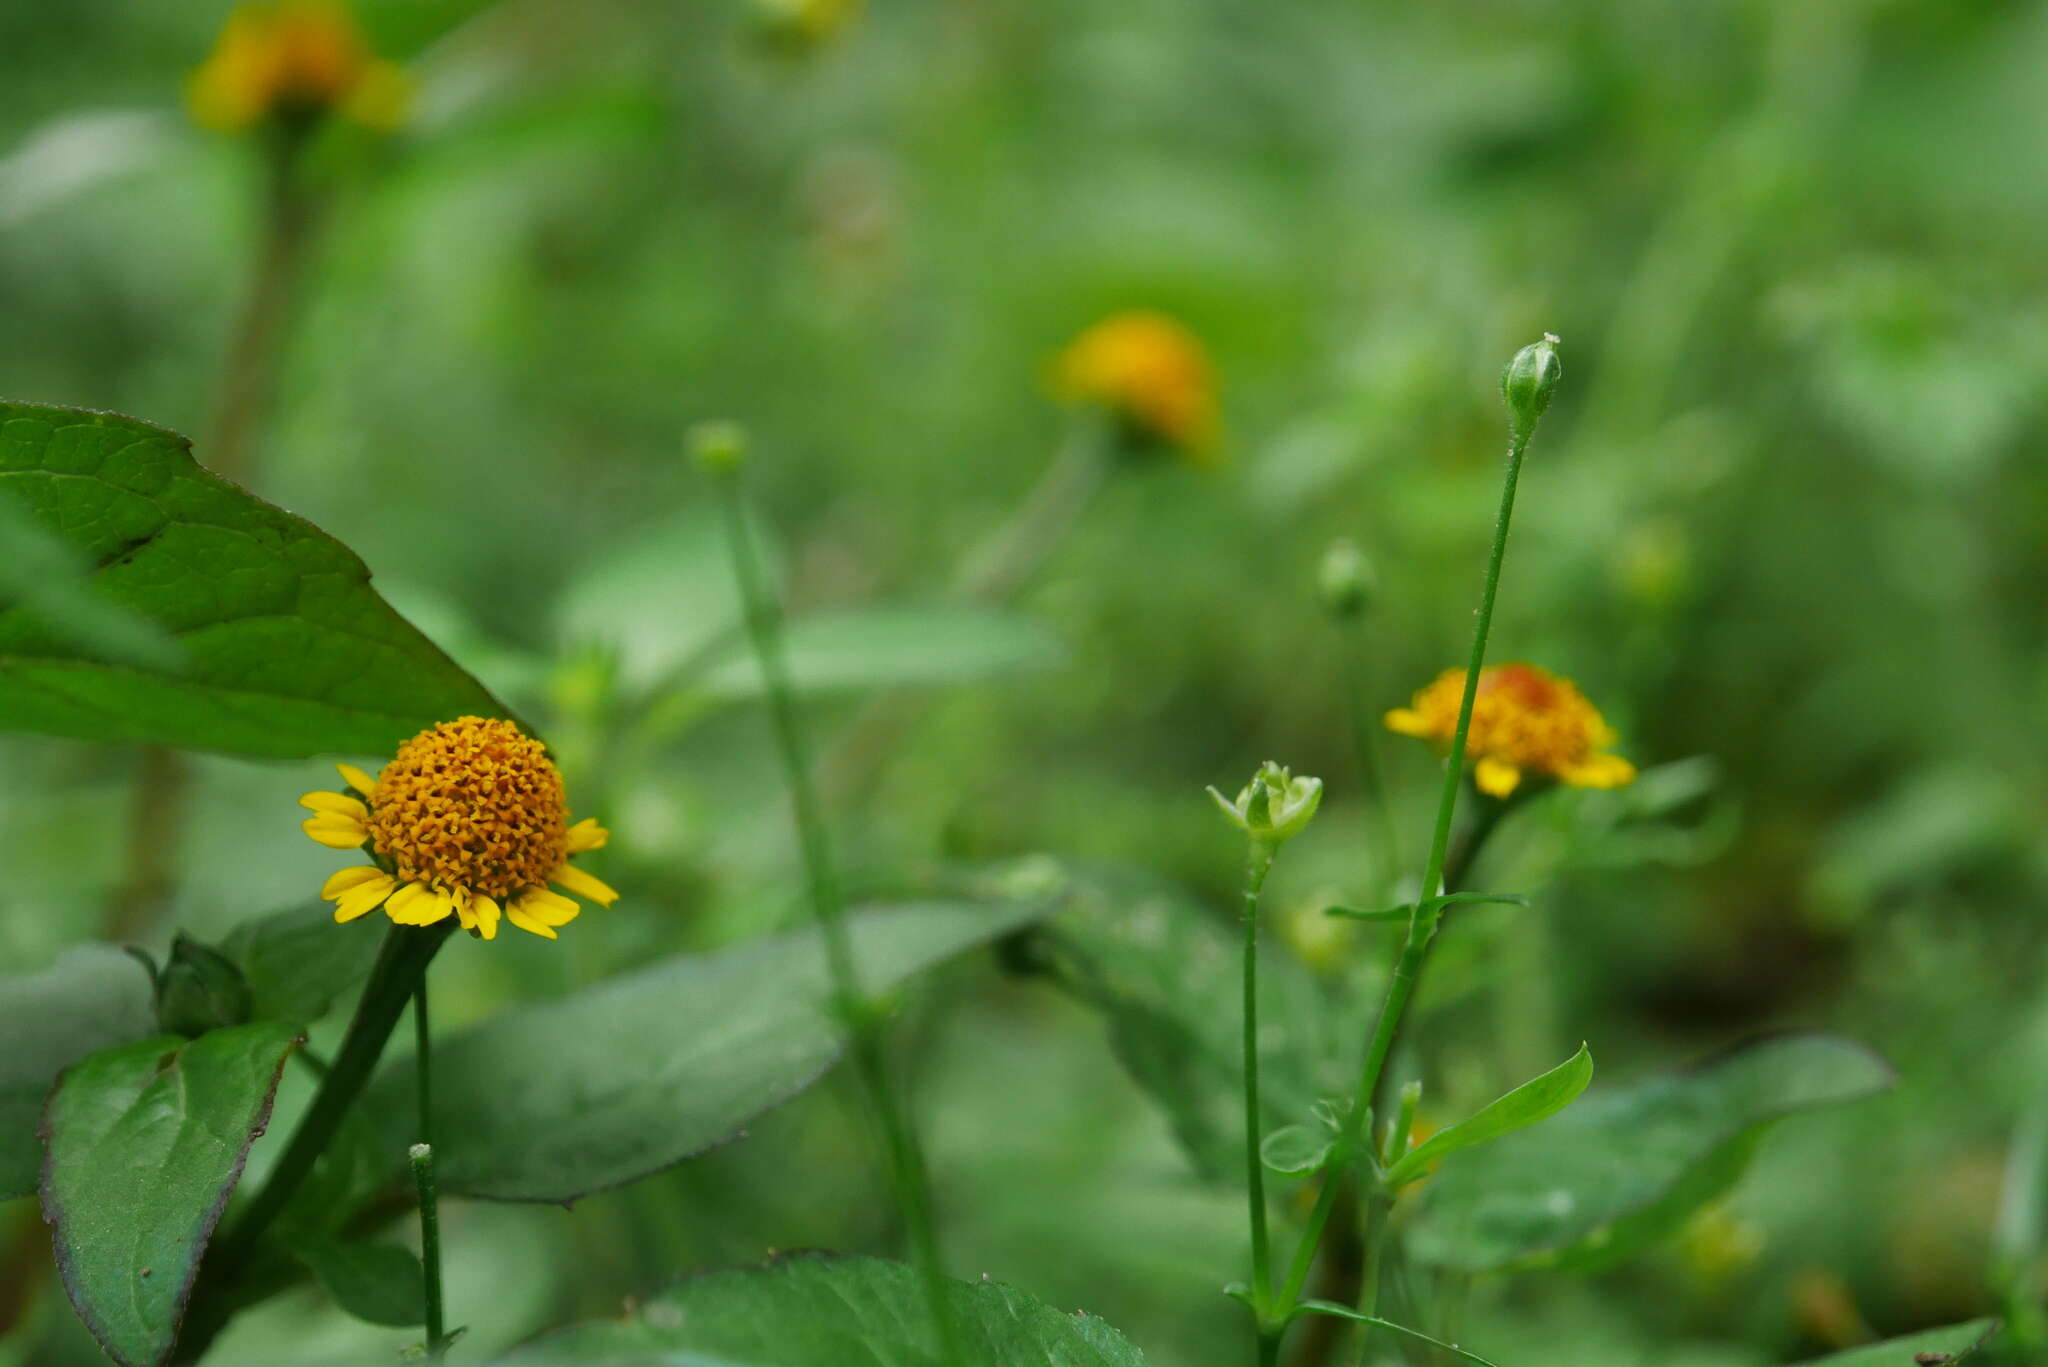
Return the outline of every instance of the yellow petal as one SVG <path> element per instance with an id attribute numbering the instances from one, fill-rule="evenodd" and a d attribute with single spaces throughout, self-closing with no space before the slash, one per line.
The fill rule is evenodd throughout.
<path id="1" fill-rule="evenodd" d="M 358 799 L 341 794 L 324 791 L 314 791 L 303 795 L 299 800 L 300 805 L 316 813 L 342 815 L 359 822 L 367 822 L 369 815 L 368 808 Z"/>
<path id="2" fill-rule="evenodd" d="M 607 884 L 588 873 L 565 862 L 552 876 L 551 881 L 570 892 L 605 907 L 613 906 L 619 894 Z"/>
<path id="3" fill-rule="evenodd" d="M 346 764 L 337 764 L 337 769 L 344 780 L 345 784 L 366 799 L 373 797 L 375 790 L 375 779 L 362 769 Z"/>
<path id="4" fill-rule="evenodd" d="M 505 915 L 512 925 L 535 935 L 552 940 L 559 938 L 555 930 L 545 923 L 528 915 L 522 905 L 521 901 L 516 900 L 506 906 Z"/>
<path id="5" fill-rule="evenodd" d="M 566 852 L 571 855 L 601 848 L 608 843 L 609 831 L 593 818 L 587 818 L 568 827 Z"/>
<path id="6" fill-rule="evenodd" d="M 424 884 L 412 883 L 404 886 L 391 896 L 386 906 L 387 914 L 393 922 L 400 924 L 427 924 L 414 918 L 421 913 L 423 902 L 430 907 L 435 894 Z"/>
<path id="7" fill-rule="evenodd" d="M 1386 728 L 1399 734 L 1426 738 L 1432 735 L 1432 729 L 1422 714 L 1412 709 L 1400 708 L 1390 710 L 1384 714 L 1383 721 Z"/>
<path id="8" fill-rule="evenodd" d="M 323 886 L 320 896 L 327 900 L 336 900 L 349 890 L 379 878 L 390 878 L 382 870 L 374 866 L 355 866 L 338 871 L 329 878 Z"/>
<path id="9" fill-rule="evenodd" d="M 383 905 L 396 886 L 398 880 L 379 871 L 377 878 L 354 887 L 337 899 L 335 918 L 337 922 L 349 922 Z"/>
<path id="10" fill-rule="evenodd" d="M 434 893 L 430 901 L 414 902 L 415 914 L 410 924 L 423 925 L 433 925 L 457 913 L 457 902 L 453 894 L 444 891 Z"/>
<path id="11" fill-rule="evenodd" d="M 302 823 L 302 828 L 309 837 L 318 843 L 336 849 L 354 849 L 363 845 L 368 838 L 368 831 L 360 821 L 335 813 L 321 813 Z"/>
<path id="12" fill-rule="evenodd" d="M 500 906 L 490 897 L 479 894 L 471 900 L 471 914 L 481 938 L 487 941 L 495 939 L 500 919 Z"/>
<path id="13" fill-rule="evenodd" d="M 472 899 L 465 895 L 456 897 L 453 905 L 461 929 L 467 931 L 476 929 L 477 923 Z"/>
<path id="14" fill-rule="evenodd" d="M 580 904 L 547 889 L 536 887 L 523 892 L 513 905 L 529 918 L 554 926 L 564 925 L 575 919 L 580 912 Z"/>
<path id="15" fill-rule="evenodd" d="M 1521 780 L 1521 770 L 1515 766 L 1499 759 L 1489 756 L 1480 759 L 1475 768 L 1475 783 L 1481 792 L 1497 798 L 1505 798 L 1513 792 Z"/>
<path id="16" fill-rule="evenodd" d="M 1597 788 L 1611 788 L 1623 786 L 1633 781 L 1636 775 L 1636 768 L 1631 762 L 1621 756 L 1609 754 L 1593 754 L 1578 762 L 1560 767 L 1559 776 L 1563 781 L 1574 786 Z"/>

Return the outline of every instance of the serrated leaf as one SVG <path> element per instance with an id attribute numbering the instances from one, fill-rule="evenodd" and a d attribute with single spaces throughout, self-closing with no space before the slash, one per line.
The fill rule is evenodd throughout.
<path id="1" fill-rule="evenodd" d="M 1391 1166 L 1386 1179 L 1390 1187 L 1399 1187 L 1421 1175 L 1428 1166 L 1450 1154 L 1477 1146 L 1534 1124 L 1562 1110 L 1584 1091 L 1593 1076 L 1593 1060 L 1584 1043 L 1568 1061 L 1507 1093 L 1467 1119 L 1438 1131 Z"/>
<path id="2" fill-rule="evenodd" d="M 1286 1126 L 1267 1135 L 1260 1147 L 1261 1162 L 1266 1168 L 1279 1174 L 1292 1176 L 1314 1171 L 1322 1166 L 1335 1142 L 1335 1132 L 1326 1125 L 1310 1123 Z"/>
<path id="3" fill-rule="evenodd" d="M 504 716 L 502 705 L 378 597 L 358 556 L 314 526 L 201 469 L 183 436 L 119 415 L 43 405 L 0 403 L 0 497 L 90 561 L 89 585 L 100 598 L 149 622 L 180 645 L 185 665 L 175 672 L 115 663 L 11 601 L 0 603 L 0 726 L 87 739 L 142 741 L 261 757 L 294 758 L 330 753 L 383 753 L 422 728 L 464 713 Z"/>
<path id="4" fill-rule="evenodd" d="M 1511 1135 L 1446 1166 L 1426 1187 L 1410 1236 L 1410 1250 L 1424 1261 L 1473 1272 L 1519 1266 L 1599 1267 L 1620 1259 L 1673 1230 L 1699 1205 L 1728 1189 L 1738 1179 L 1768 1123 L 1799 1111 L 1861 1099 L 1890 1087 L 1895 1077 L 1881 1058 L 1860 1044 L 1823 1034 L 1770 1037 L 1719 1056 L 1689 1071 L 1659 1076 L 1629 1088 L 1590 1095 L 1546 1124 Z"/>
<path id="5" fill-rule="evenodd" d="M 919 1274 L 903 1264 L 865 1257 L 806 1254 L 784 1258 L 764 1268 L 711 1272 L 692 1278 L 648 1301 L 625 1320 L 582 1325 L 550 1335 L 499 1360 L 498 1367 L 832 1367 L 854 1364 L 924 1364 L 940 1360 Z M 947 1280 L 946 1303 L 966 1361 L 982 1367 L 1142 1367 L 1145 1358 L 1122 1335 L 1094 1315 L 1061 1312 L 1001 1283 Z"/>
<path id="6" fill-rule="evenodd" d="M 830 1068 L 844 1048 L 844 1032 L 827 1006 L 831 994 L 817 933 L 807 928 L 707 954 L 675 956 L 548 1003 L 510 1010 L 437 1043 L 435 1058 L 437 1169 L 442 1192 L 501 1200 L 564 1202 L 649 1175 L 735 1137 L 752 1118 L 803 1090 Z M 1044 913 L 1040 905 L 962 902 L 874 907 L 850 916 L 849 925 L 865 991 L 874 993 L 968 948 L 1015 930 Z M 371 1088 L 366 1112 L 393 1126 L 390 1152 L 401 1153 L 416 1107 L 409 1059 L 383 1074 Z"/>
<path id="7" fill-rule="evenodd" d="M 1999 1321 L 1986 1318 L 1920 1332 L 1802 1362 L 1797 1367 L 1913 1367 L 1917 1363 L 1926 1362 L 1929 1367 L 1946 1367 L 1950 1363 L 1960 1363 L 1988 1345 L 2000 1328 Z"/>
<path id="8" fill-rule="evenodd" d="M 421 1259 L 405 1247 L 387 1243 L 352 1242 L 348 1243 L 315 1243 L 293 1247 L 293 1253 L 304 1263 L 322 1289 L 345 1312 L 367 1322 L 395 1328 L 425 1324 L 426 1312 Z"/>
<path id="9" fill-rule="evenodd" d="M 337 935 L 331 905 L 311 904 L 253 918 L 235 927 L 222 944 L 222 951 L 239 966 L 253 994 L 253 1019 L 309 1023 L 325 1015 L 339 997 L 366 978 L 381 944 L 377 936 Z"/>
<path id="10" fill-rule="evenodd" d="M 959 684 L 1040 671 L 1058 665 L 1064 657 L 1063 645 L 1050 629 L 1027 616 L 998 610 L 950 605 L 924 605 L 856 609 L 797 618 L 786 629 L 785 646 L 792 686 L 807 692 Z M 735 647 L 690 681 L 696 686 L 725 698 L 759 697 L 762 687 L 758 665 L 750 652 Z"/>
<path id="11" fill-rule="evenodd" d="M 38 1131 L 44 1104 L 62 1069 L 96 1051 L 156 1033 L 151 983 L 145 969 L 120 950 L 108 945 L 84 945 L 67 950 L 53 966 L 40 972 L 0 979 L 0 1076 L 0 1200 L 35 1192 L 43 1163 Z"/>
<path id="12" fill-rule="evenodd" d="M 299 1038 L 292 1026 L 257 1023 L 210 1032 L 196 1040 L 159 1036 L 95 1053 L 68 1069 L 50 1098 L 44 1121 L 46 1156 L 41 1199 L 64 1285 L 78 1314 L 108 1354 L 125 1367 L 155 1367 L 170 1356 L 200 1260 L 254 1140 L 263 1131 L 282 1067 Z"/>

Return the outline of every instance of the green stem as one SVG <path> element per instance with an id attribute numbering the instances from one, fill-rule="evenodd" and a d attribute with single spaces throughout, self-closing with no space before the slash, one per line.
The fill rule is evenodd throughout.
<path id="1" fill-rule="evenodd" d="M 1272 1288 L 1270 1243 L 1261 1151 L 1262 1112 L 1259 1077 L 1257 980 L 1259 896 L 1274 859 L 1275 847 L 1255 839 L 1250 843 L 1243 898 L 1244 945 L 1242 994 L 1243 1070 L 1248 1203 L 1253 1267 L 1253 1304 L 1265 1333 L 1266 1312 Z"/>
<path id="2" fill-rule="evenodd" d="M 1429 900 L 1444 891 L 1444 875 L 1458 795 L 1462 784 L 1470 723 L 1496 599 L 1521 466 L 1533 424 L 1516 424 L 1508 452 L 1500 502 L 1455 727 L 1422 884 L 1365 1059 L 1355 1097 L 1326 1168 L 1319 1195 L 1274 1312 L 1283 1318 L 1296 1304 L 1342 1183 L 1338 1179 L 1359 1151 L 1361 1132 L 1442 914 Z"/>
<path id="3" fill-rule="evenodd" d="M 444 1359 L 448 1343 L 446 1335 L 437 1193 L 433 1149 L 430 1143 L 422 1142 L 410 1146 L 409 1155 L 417 1186 L 421 1227 L 423 1286 L 426 1315 L 426 1342 L 428 1361 L 438 1362 Z"/>
<path id="4" fill-rule="evenodd" d="M 1380 749 L 1380 726 L 1369 702 L 1372 678 L 1362 658 L 1356 633 L 1347 627 L 1342 652 L 1342 669 L 1351 716 L 1354 748 L 1365 801 L 1375 878 L 1383 891 L 1393 886 L 1393 873 L 1401 861 L 1399 834 L 1385 780 Z"/>
<path id="5" fill-rule="evenodd" d="M 429 1146 L 433 1144 L 431 1065 L 432 1056 L 430 1035 L 427 975 L 423 970 L 413 996 L 413 1014 L 415 1033 L 417 1128 L 418 1142 Z"/>
<path id="6" fill-rule="evenodd" d="M 1393 1205 L 1391 1198 L 1377 1194 L 1367 1201 L 1364 1217 L 1364 1260 L 1357 1308 L 1364 1316 L 1375 1316 L 1377 1312 L 1383 1257 L 1387 1240 L 1387 1228 Z M 1365 1364 L 1373 1326 L 1361 1321 L 1357 1334 L 1358 1358 L 1361 1367 Z M 1400 1143 L 1397 1131 L 1396 1143 Z"/>
<path id="7" fill-rule="evenodd" d="M 749 636 L 764 683 L 767 705 L 790 792 L 813 906 L 839 1010 L 850 1030 L 854 1063 L 888 1152 L 895 1192 L 919 1268 L 944 1363 L 964 1367 L 961 1343 L 948 1306 L 921 1148 L 909 1116 L 900 1109 L 889 1082 L 887 1053 L 879 1034 L 878 1008 L 862 993 L 844 915 L 843 897 L 782 648 L 780 613 L 767 588 L 748 522 L 737 470 L 722 470 L 715 476 Z"/>

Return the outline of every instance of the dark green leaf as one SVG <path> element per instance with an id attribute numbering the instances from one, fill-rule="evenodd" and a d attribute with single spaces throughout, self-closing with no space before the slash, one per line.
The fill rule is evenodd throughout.
<path id="1" fill-rule="evenodd" d="M 198 1264 L 255 1137 L 263 1132 L 282 1066 L 299 1037 L 289 1025 L 258 1023 L 211 1032 L 195 1040 L 161 1036 L 100 1051 L 68 1068 L 51 1097 L 44 1123 L 47 1156 L 42 1189 L 44 1216 L 51 1224 L 59 1269 L 74 1308 L 108 1354 L 127 1367 L 152 1367 L 169 1357 Z"/>
<path id="2" fill-rule="evenodd" d="M 91 562 L 90 584 L 98 596 L 146 620 L 180 644 L 186 660 L 177 672 L 116 663 L 14 603 L 0 604 L 0 714 L 6 728 L 94 739 L 147 741 L 279 759 L 327 753 L 381 753 L 427 725 L 465 713 L 504 715 L 490 694 L 394 612 L 369 586 L 369 572 L 351 551 L 318 529 L 201 469 L 183 437 L 160 427 L 117 415 L 40 405 L 0 403 L 0 494 Z"/>
<path id="3" fill-rule="evenodd" d="M 185 654 L 176 641 L 154 623 L 96 591 L 90 579 L 92 563 L 71 544 L 30 519 L 25 510 L 13 502 L 0 500 L 0 604 L 11 604 L 46 629 L 91 655 L 110 663 L 175 673 L 185 667 Z"/>
<path id="4" fill-rule="evenodd" d="M 112 945 L 85 945 L 68 950 L 50 969 L 0 980 L 0 1101 L 0 1200 L 35 1192 L 43 1160 L 38 1128 L 44 1104 L 61 1070 L 96 1050 L 146 1037 L 156 1031 L 150 981 L 143 967 Z"/>
<path id="5" fill-rule="evenodd" d="M 855 1367 L 907 1367 L 939 1361 L 919 1275 L 903 1264 L 869 1258 L 810 1254 L 788 1257 L 761 1269 L 718 1271 L 691 1278 L 639 1307 L 627 1320 L 582 1325 L 548 1336 L 499 1360 L 499 1367 Z M 984 1367 L 1138 1367 L 1143 1355 L 1106 1322 L 1085 1313 L 1065 1314 L 1001 1283 L 947 1281 L 947 1304 L 967 1362 Z"/>
<path id="6" fill-rule="evenodd" d="M 949 685 L 1043 670 L 1059 664 L 1065 654 L 1058 638 L 1042 624 L 1016 613 L 948 605 L 859 609 L 800 618 L 788 623 L 785 646 L 793 685 L 803 691 Z M 760 673 L 751 653 L 736 648 L 691 682 L 722 697 L 749 698 L 761 694 Z"/>
<path id="7" fill-rule="evenodd" d="M 1398 905 L 1371 910 L 1335 905 L 1325 908 L 1325 915 L 1367 922 L 1406 922 L 1414 913 L 1415 903 L 1404 903 Z"/>
<path id="8" fill-rule="evenodd" d="M 1510 1091 L 1464 1121 L 1439 1130 L 1393 1165 L 1386 1178 L 1390 1186 L 1399 1187 L 1419 1175 L 1432 1163 L 1451 1153 L 1476 1146 L 1534 1124 L 1560 1111 L 1583 1092 L 1593 1076 L 1593 1061 L 1584 1043 L 1578 1052 L 1563 1064 Z"/>
<path id="9" fill-rule="evenodd" d="M 648 1175 L 737 1136 L 750 1119 L 804 1089 L 830 1068 L 844 1047 L 843 1033 L 826 1006 L 830 993 L 816 931 L 805 929 L 702 955 L 672 957 L 552 1002 L 509 1011 L 436 1044 L 437 1167 L 442 1191 L 494 1199 L 563 1202 Z M 968 902 L 875 907 L 849 920 L 865 992 L 876 992 L 956 953 L 1014 930 L 1043 913 L 1039 905 Z M 368 1110 L 382 1122 L 409 1127 L 414 1109 L 412 1067 L 408 1060 L 373 1083 Z M 391 1152 L 402 1152 L 406 1131 L 393 1130 Z"/>
<path id="10" fill-rule="evenodd" d="M 1331 1127 L 1322 1124 L 1307 1123 L 1287 1126 L 1268 1134 L 1261 1145 L 1260 1154 L 1263 1165 L 1270 1170 L 1285 1175 L 1298 1175 L 1316 1170 L 1322 1166 L 1335 1142 L 1335 1134 Z"/>
<path id="11" fill-rule="evenodd" d="M 1544 1265 L 1597 1266 L 1618 1260 L 1662 1235 L 1738 1179 L 1766 1124 L 1797 1111 L 1852 1101 L 1885 1090 L 1895 1078 L 1883 1060 L 1859 1044 L 1824 1035 L 1790 1035 L 1766 1039 L 1717 1057 L 1692 1070 L 1657 1077 L 1628 1089 L 1591 1095 L 1546 1124 L 1505 1138 L 1444 1167 L 1426 1186 L 1409 1247 L 1423 1260 L 1467 1270 Z"/>
<path id="12" fill-rule="evenodd" d="M 401 1328 L 424 1323 L 426 1318 L 421 1260 L 408 1249 L 394 1244 L 358 1242 L 354 1243 L 319 1243 L 294 1247 L 293 1252 L 305 1264 L 324 1291 L 346 1312 L 370 1323 Z"/>
<path id="13" fill-rule="evenodd" d="M 223 952 L 240 966 L 253 994 L 253 1018 L 308 1023 L 326 1014 L 338 997 L 365 979 L 382 941 L 375 935 L 338 934 L 330 905 L 313 904 L 253 918 L 233 928 L 222 945 Z"/>
<path id="14" fill-rule="evenodd" d="M 1803 1362 L 1798 1367 L 1909 1367 L 1931 1356 L 1934 1360 L 1927 1367 L 1945 1367 L 1945 1363 L 1959 1363 L 1988 1345 L 2000 1327 L 1997 1320 L 1980 1319 L 1960 1324 L 1927 1330 Z"/>

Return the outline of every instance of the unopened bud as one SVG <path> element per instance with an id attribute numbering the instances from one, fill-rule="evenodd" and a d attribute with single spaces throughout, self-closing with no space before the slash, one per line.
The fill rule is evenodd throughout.
<path id="1" fill-rule="evenodd" d="M 1319 591 L 1326 609 L 1339 618 L 1354 618 L 1370 607 L 1377 593 L 1377 579 L 1371 563 L 1357 545 L 1346 538 L 1332 543 L 1325 553 L 1318 572 Z"/>
<path id="2" fill-rule="evenodd" d="M 684 442 L 692 460 L 707 473 L 717 475 L 730 474 L 742 466 L 747 458 L 750 443 L 745 427 L 734 421 L 718 420 L 699 423 L 689 429 Z"/>
<path id="3" fill-rule="evenodd" d="M 174 939 L 169 959 L 156 977 L 156 1008 L 159 1026 L 167 1032 L 195 1037 L 214 1029 L 246 1023 L 252 1015 L 253 995 L 239 967 L 220 953 L 181 934 Z"/>
<path id="4" fill-rule="evenodd" d="M 1559 338 L 1547 332 L 1539 342 L 1526 346 L 1516 353 L 1503 372 L 1501 383 L 1502 392 L 1511 413 L 1511 424 L 1517 436 L 1525 438 L 1546 410 L 1561 373 L 1557 352 Z"/>
<path id="5" fill-rule="evenodd" d="M 1259 844 L 1276 847 L 1302 831 L 1318 809 L 1324 786 L 1319 778 L 1293 777 L 1287 769 L 1268 760 L 1232 803 L 1213 787 L 1207 790 L 1225 817 Z"/>

